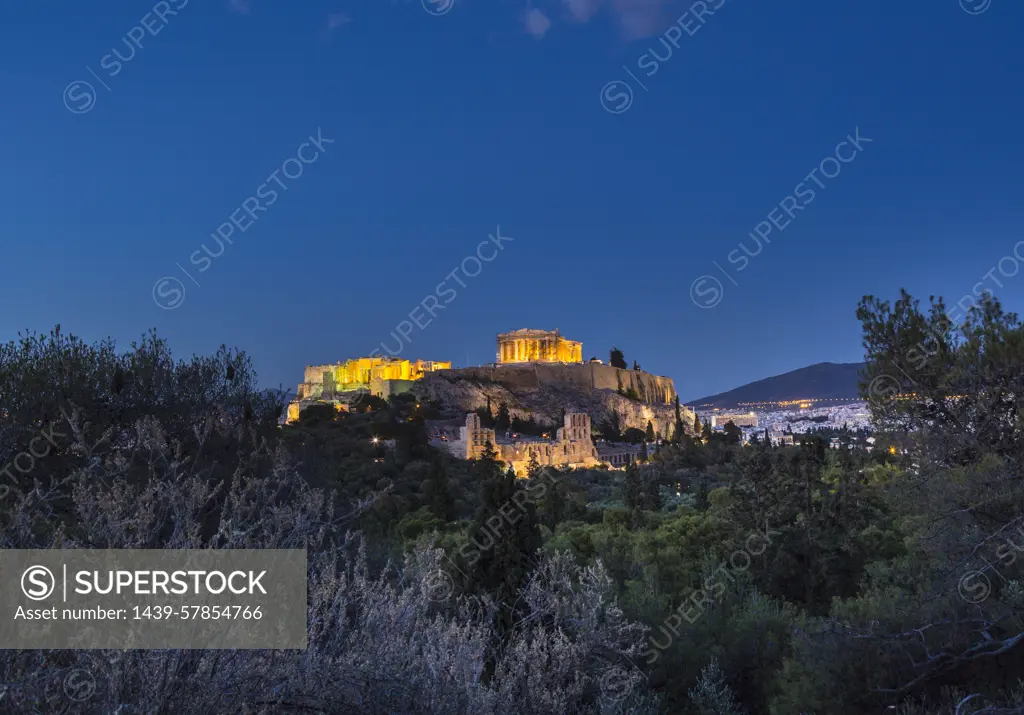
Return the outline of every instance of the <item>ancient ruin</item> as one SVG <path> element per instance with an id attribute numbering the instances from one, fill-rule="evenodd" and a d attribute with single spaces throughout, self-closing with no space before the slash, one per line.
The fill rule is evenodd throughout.
<path id="1" fill-rule="evenodd" d="M 495 430 L 482 427 L 479 414 L 467 413 L 465 425 L 461 427 L 458 440 L 435 442 L 435 446 L 445 449 L 460 459 L 480 459 L 489 443 L 496 453 L 496 459 L 512 466 L 518 476 L 524 477 L 532 456 L 539 465 L 578 467 L 592 467 L 600 464 L 597 450 L 591 438 L 591 417 L 584 413 L 566 413 L 563 427 L 557 429 L 555 440 L 527 437 L 513 438 L 506 436 L 497 436 Z"/>
<path id="2" fill-rule="evenodd" d="M 558 330 L 550 331 L 530 329 L 522 329 L 497 335 L 497 364 L 536 362 L 559 363 L 582 363 L 582 342 L 567 340 L 559 334 Z"/>
<path id="3" fill-rule="evenodd" d="M 343 410 L 354 394 L 371 394 L 382 398 L 408 391 L 414 382 L 421 379 L 429 372 L 451 369 L 451 362 L 412 360 L 375 356 L 352 359 L 331 365 L 305 366 L 304 381 L 298 385 L 296 398 L 288 407 L 287 421 L 294 422 L 305 407 L 317 403 L 332 404 Z"/>

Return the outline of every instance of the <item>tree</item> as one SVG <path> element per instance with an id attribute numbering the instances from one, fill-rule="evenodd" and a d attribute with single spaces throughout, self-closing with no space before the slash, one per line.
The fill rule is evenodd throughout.
<path id="1" fill-rule="evenodd" d="M 432 512 L 437 518 L 447 522 L 454 518 L 453 499 L 449 483 L 449 478 L 438 453 L 432 461 L 425 485 L 425 502 Z"/>
<path id="2" fill-rule="evenodd" d="M 723 428 L 723 430 L 727 444 L 738 445 L 742 442 L 742 430 L 733 423 L 730 419 Z"/>
<path id="3" fill-rule="evenodd" d="M 694 411 L 693 434 L 694 438 L 700 438 L 702 433 L 702 427 L 699 415 Z"/>
<path id="4" fill-rule="evenodd" d="M 696 687 L 688 692 L 696 715 L 741 715 L 742 711 L 736 701 L 732 691 L 728 685 L 715 657 L 712 657 L 711 661 L 702 671 Z"/>
<path id="5" fill-rule="evenodd" d="M 483 479 L 481 505 L 468 534 L 470 547 L 465 553 L 468 567 L 466 590 L 470 593 L 491 596 L 499 606 L 499 630 L 506 633 L 515 621 L 522 605 L 516 605 L 515 596 L 526 583 L 542 543 L 534 504 L 528 499 L 514 499 L 519 491 L 525 488 L 510 465 L 507 471 L 503 471 L 490 444 L 480 460 Z"/>
<path id="6" fill-rule="evenodd" d="M 633 370 L 636 371 L 641 371 L 641 368 L 638 362 L 634 360 L 633 366 Z"/>
<path id="7" fill-rule="evenodd" d="M 509 410 L 506 404 L 502 403 L 499 407 L 497 416 L 495 420 L 495 431 L 500 434 L 509 430 L 511 426 L 511 419 Z"/>
<path id="8" fill-rule="evenodd" d="M 611 410 L 608 414 L 605 420 L 601 421 L 600 432 L 602 437 L 608 441 L 613 442 L 623 441 L 621 419 L 617 411 Z"/>
<path id="9" fill-rule="evenodd" d="M 632 444 L 639 444 L 643 442 L 646 436 L 644 431 L 634 427 L 626 429 L 622 436 L 622 441 Z"/>
<path id="10" fill-rule="evenodd" d="M 674 398 L 674 408 L 675 416 L 673 436 L 673 441 L 677 443 L 681 442 L 685 434 L 684 425 L 682 420 L 680 400 L 678 394 Z"/>
<path id="11" fill-rule="evenodd" d="M 1024 432 L 1005 428 L 1019 420 L 1018 400 L 1024 393 L 1024 373 L 1018 368 L 1024 360 L 1024 327 L 1015 313 L 1004 313 L 998 300 L 985 295 L 969 312 L 960 326 L 953 326 L 942 298 L 931 298 L 928 312 L 921 312 L 918 301 L 902 290 L 894 304 L 865 295 L 856 312 L 862 323 L 866 363 L 861 382 L 861 393 L 866 399 L 874 421 L 890 433 L 906 432 L 903 444 L 914 442 L 939 464 L 975 464 L 984 452 L 1017 457 L 1024 451 Z"/>
<path id="12" fill-rule="evenodd" d="M 628 366 L 625 360 L 623 352 L 616 347 L 613 347 L 610 353 L 609 361 L 611 366 L 622 369 L 628 369 Z"/>

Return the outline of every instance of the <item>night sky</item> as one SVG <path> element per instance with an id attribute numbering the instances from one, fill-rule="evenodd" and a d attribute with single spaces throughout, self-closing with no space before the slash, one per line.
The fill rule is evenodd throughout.
<path id="1" fill-rule="evenodd" d="M 494 360 L 495 333 L 526 327 L 560 330 L 602 360 L 614 344 L 652 373 L 672 376 L 684 401 L 817 362 L 862 359 L 856 303 L 867 292 L 893 299 L 902 285 L 923 299 L 992 290 L 1010 310 L 1022 308 L 1024 280 L 1012 251 L 1024 239 L 1023 4 L 1016 0 L 710 0 L 696 5 L 655 0 L 439 0 L 189 0 L 86 2 L 7 2 L 0 25 L 2 165 L 0 340 L 56 325 L 89 341 L 111 336 L 124 346 L 154 326 L 179 357 L 212 353 L 222 342 L 248 351 L 265 387 L 296 386 L 305 366 L 399 348 L 393 332 L 406 320 L 400 356 L 477 364 Z M 223 225 L 223 252 L 209 235 Z M 757 226 L 769 244 L 748 237 Z"/>

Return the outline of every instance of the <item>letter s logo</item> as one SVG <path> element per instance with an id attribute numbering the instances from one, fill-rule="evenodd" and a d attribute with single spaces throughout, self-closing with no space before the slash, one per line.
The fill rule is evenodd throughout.
<path id="1" fill-rule="evenodd" d="M 690 289 L 691 299 L 697 307 L 704 309 L 712 308 L 719 304 L 724 296 L 724 288 L 722 284 L 716 277 L 708 275 L 701 275 L 692 284 Z"/>

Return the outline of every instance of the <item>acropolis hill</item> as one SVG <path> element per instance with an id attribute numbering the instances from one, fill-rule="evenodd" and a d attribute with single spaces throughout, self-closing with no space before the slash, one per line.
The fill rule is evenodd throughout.
<path id="1" fill-rule="evenodd" d="M 361 391 L 383 397 L 408 391 L 425 400 L 438 400 L 451 414 L 462 415 L 488 405 L 505 405 L 512 416 L 557 428 L 565 412 L 586 413 L 596 425 L 615 414 L 623 430 L 632 427 L 643 430 L 650 421 L 658 436 L 669 437 L 674 429 L 676 393 L 672 379 L 640 371 L 617 368 L 596 360 L 582 361 L 582 343 L 565 338 L 557 331 L 522 329 L 497 335 L 496 362 L 489 365 L 452 369 L 451 363 L 382 357 L 360 358 L 333 365 L 307 366 L 297 399 L 289 408 L 289 420 L 297 419 L 300 410 L 309 404 L 331 402 L 342 408 L 349 393 Z M 694 414 L 684 407 L 680 410 L 684 424 L 692 424 Z"/>

